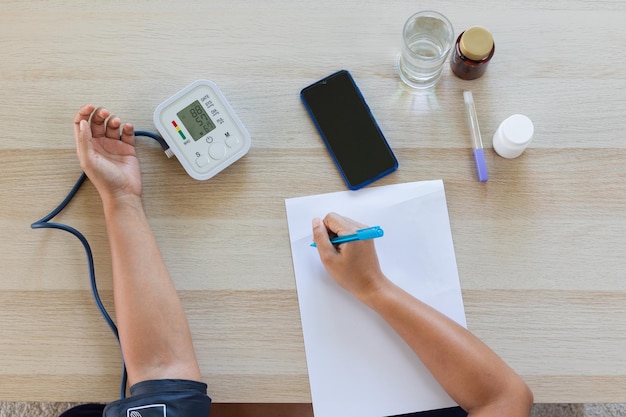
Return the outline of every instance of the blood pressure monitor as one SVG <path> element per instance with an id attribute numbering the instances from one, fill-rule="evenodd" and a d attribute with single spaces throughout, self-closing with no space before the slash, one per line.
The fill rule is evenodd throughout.
<path id="1" fill-rule="evenodd" d="M 205 180 L 212 177 L 236 161 L 248 152 L 251 143 L 250 135 L 215 83 L 207 80 L 198 80 L 183 89 L 159 105 L 154 112 L 154 123 L 158 131 L 168 144 L 170 148 L 190 176 L 198 180 Z"/>

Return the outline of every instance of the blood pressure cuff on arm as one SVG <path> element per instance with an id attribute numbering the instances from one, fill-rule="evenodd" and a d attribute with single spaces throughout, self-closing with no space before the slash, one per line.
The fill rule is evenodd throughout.
<path id="1" fill-rule="evenodd" d="M 211 399 L 207 394 L 207 385 L 196 381 L 172 379 L 164 379 L 162 380 L 150 380 L 137 383 L 130 388 L 130 397 L 110 403 L 104 408 L 103 417 L 209 417 Z"/>

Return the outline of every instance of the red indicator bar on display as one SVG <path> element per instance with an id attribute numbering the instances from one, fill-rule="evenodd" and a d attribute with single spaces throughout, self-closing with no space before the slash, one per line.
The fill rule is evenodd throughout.
<path id="1" fill-rule="evenodd" d="M 172 124 L 183 140 L 186 140 L 186 137 L 180 128 L 174 120 L 171 121 Z"/>

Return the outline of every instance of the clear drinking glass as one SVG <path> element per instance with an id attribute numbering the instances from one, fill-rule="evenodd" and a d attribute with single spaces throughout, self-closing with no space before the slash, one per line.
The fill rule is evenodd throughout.
<path id="1" fill-rule="evenodd" d="M 415 88 L 429 88 L 435 86 L 440 79 L 445 61 L 454 44 L 454 31 L 451 22 L 443 15 L 435 11 L 420 11 L 411 16 L 406 22 L 403 29 L 403 41 L 401 54 L 398 63 L 398 72 L 401 79 L 409 86 Z"/>

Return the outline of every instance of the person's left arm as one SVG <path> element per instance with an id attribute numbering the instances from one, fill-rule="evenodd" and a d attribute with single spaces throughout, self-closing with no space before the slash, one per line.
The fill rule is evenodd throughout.
<path id="1" fill-rule="evenodd" d="M 141 198 L 141 175 L 135 151 L 133 126 L 129 124 L 122 125 L 119 118 L 110 115 L 108 110 L 88 105 L 80 109 L 74 120 L 77 153 L 81 166 L 98 191 L 102 201 L 112 260 L 114 304 L 122 351 L 127 366 L 130 385 L 149 379 L 184 379 L 202 381 L 194 350 L 187 320 L 181 303 L 145 214 Z"/>

